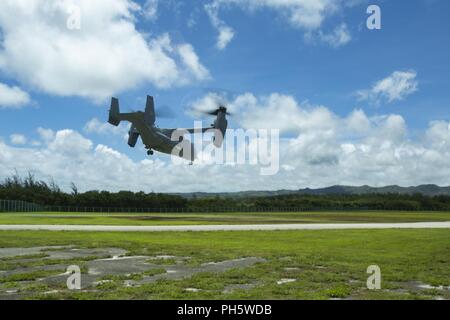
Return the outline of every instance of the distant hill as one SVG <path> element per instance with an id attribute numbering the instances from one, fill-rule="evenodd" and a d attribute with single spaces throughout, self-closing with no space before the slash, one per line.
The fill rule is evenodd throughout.
<path id="1" fill-rule="evenodd" d="M 450 195 L 450 187 L 440 187 L 436 185 L 422 185 L 414 187 L 402 187 L 394 185 L 393 186 L 377 187 L 363 186 L 359 187 L 345 186 L 334 186 L 326 188 L 318 189 L 302 189 L 296 192 L 299 194 L 311 194 L 315 195 L 338 194 L 410 194 L 421 194 L 427 196 Z"/>
<path id="2" fill-rule="evenodd" d="M 353 186 L 340 186 L 338 185 L 325 188 L 313 189 L 308 188 L 304 189 L 296 190 L 261 191 L 249 191 L 226 193 L 208 193 L 204 192 L 188 193 L 178 193 L 174 194 L 187 198 L 212 198 L 216 197 L 235 198 L 264 197 L 295 194 L 299 195 L 303 194 L 308 195 L 322 195 L 351 194 L 355 195 L 372 194 L 400 194 L 404 195 L 419 194 L 427 196 L 432 196 L 445 195 L 450 196 L 450 187 L 442 187 L 435 185 L 423 185 L 412 187 L 402 187 L 394 185 L 392 186 L 379 187 L 361 186 L 357 187 Z"/>

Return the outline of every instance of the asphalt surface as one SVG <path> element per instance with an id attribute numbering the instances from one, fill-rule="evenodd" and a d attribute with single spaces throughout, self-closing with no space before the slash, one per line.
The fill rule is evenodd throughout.
<path id="1" fill-rule="evenodd" d="M 94 225 L 0 225 L 0 231 L 74 231 L 107 232 L 165 232 L 169 231 L 190 232 L 227 231 L 269 231 L 292 230 L 339 230 L 362 229 L 450 229 L 450 222 L 420 222 L 418 223 L 374 223 L 330 224 L 272 224 L 250 225 L 200 225 L 178 226 L 116 226 Z"/>

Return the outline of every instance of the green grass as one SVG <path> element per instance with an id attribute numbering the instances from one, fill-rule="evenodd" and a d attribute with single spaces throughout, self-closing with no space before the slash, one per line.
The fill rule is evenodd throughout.
<path id="1" fill-rule="evenodd" d="M 27 268 L 44 266 L 64 264 L 71 265 L 76 265 L 83 266 L 86 261 L 97 259 L 103 257 L 97 256 L 93 256 L 80 258 L 66 259 L 52 259 L 46 258 L 45 259 L 46 255 L 41 255 L 41 258 L 24 258 L 24 256 L 15 257 L 11 258 L 0 258 L 0 270 L 6 271 L 10 270 L 14 270 L 18 268 Z M 36 257 L 39 255 L 34 255 L 32 256 Z"/>
<path id="2" fill-rule="evenodd" d="M 151 269 L 143 273 L 144 275 L 148 276 L 152 276 L 160 274 L 162 274 L 166 273 L 166 270 L 162 268 L 158 268 L 156 269 Z"/>
<path id="3" fill-rule="evenodd" d="M 177 262 L 177 260 L 173 258 L 168 259 L 164 259 L 160 258 L 161 259 L 152 259 L 146 260 L 150 263 L 157 265 L 175 265 Z"/>
<path id="4" fill-rule="evenodd" d="M 37 280 L 35 279 L 42 278 L 48 276 L 57 274 L 66 271 L 62 269 L 60 270 L 42 270 L 30 272 L 14 274 L 9 276 L 3 277 L 0 278 L 0 283 L 6 283 L 11 282 L 16 283 L 14 282 L 28 281 Z"/>
<path id="5" fill-rule="evenodd" d="M 41 213 L 36 215 L 24 214 L 0 213 L 0 224 L 45 224 L 56 225 L 60 224 L 75 225 L 183 225 L 234 224 L 267 224 L 290 223 L 342 223 L 383 222 L 387 223 L 392 222 L 427 222 L 450 221 L 450 212 L 382 212 L 368 211 L 366 212 L 302 212 L 298 213 L 294 212 L 264 213 L 228 213 L 214 214 L 210 213 L 198 214 L 163 213 L 141 215 L 137 214 L 117 214 L 110 216 L 103 216 L 99 214 Z"/>
<path id="6" fill-rule="evenodd" d="M 0 247 L 30 247 L 46 245 L 73 245 L 77 247 L 117 247 L 129 250 L 130 254 L 147 255 L 171 255 L 179 257 L 190 257 L 187 263 L 197 264 L 246 257 L 259 257 L 267 260 L 251 267 L 234 269 L 221 273 L 201 273 L 185 280 L 162 280 L 137 287 L 123 287 L 120 277 L 103 284 L 100 291 L 80 292 L 61 292 L 51 295 L 40 295 L 38 291 L 31 297 L 38 299 L 202 299 L 314 299 L 346 298 L 367 299 L 433 299 L 440 296 L 450 300 L 450 292 L 446 290 L 419 290 L 411 286 L 412 281 L 435 285 L 450 286 L 450 232 L 446 230 L 347 230 L 313 231 L 243 232 L 122 233 L 36 232 L 0 232 Z M 374 264 L 381 266 L 383 291 L 372 291 L 365 288 L 367 267 Z M 252 288 L 224 291 L 229 285 L 254 284 Z M 280 285 L 275 282 L 284 278 L 293 279 L 297 281 Z M 185 288 L 198 288 L 200 292 L 188 292 Z M 139 278 L 139 274 L 133 274 L 132 278 Z"/>

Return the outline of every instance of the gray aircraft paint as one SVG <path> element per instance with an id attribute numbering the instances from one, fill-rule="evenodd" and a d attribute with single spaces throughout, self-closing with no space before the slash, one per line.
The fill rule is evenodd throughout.
<path id="1" fill-rule="evenodd" d="M 156 151 L 167 154 L 173 154 L 192 162 L 196 159 L 196 155 L 193 144 L 183 140 L 183 149 L 180 145 L 182 134 L 179 135 L 181 139 L 172 140 L 172 138 L 177 130 L 187 133 L 196 133 L 199 129 L 160 129 L 155 125 L 156 119 L 154 100 L 153 96 L 147 96 L 145 112 L 140 111 L 131 113 L 120 113 L 119 102 L 118 98 L 112 98 L 108 121 L 111 125 L 118 126 L 123 121 L 127 121 L 131 123 L 128 142 L 130 147 L 135 147 L 139 137 L 140 137 L 147 150 L 149 155 Z M 211 127 L 207 128 L 203 128 L 199 131 L 204 132 L 210 130 L 216 130 L 214 141 L 214 145 L 219 148 L 222 146 L 223 141 L 228 124 L 226 119 L 227 111 L 225 107 L 221 106 L 218 109 L 210 113 L 210 115 L 215 115 L 216 119 Z M 191 152 L 184 153 L 185 149 Z"/>

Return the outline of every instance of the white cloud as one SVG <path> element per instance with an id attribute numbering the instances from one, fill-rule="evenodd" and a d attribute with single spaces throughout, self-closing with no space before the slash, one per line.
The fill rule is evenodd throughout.
<path id="1" fill-rule="evenodd" d="M 0 175 L 4 176 L 13 173 L 15 168 L 21 173 L 31 170 L 39 177 L 46 178 L 54 177 L 56 181 L 68 190 L 73 180 L 81 190 L 98 189 L 105 189 L 114 191 L 127 189 L 135 190 L 171 192 L 206 191 L 232 191 L 269 188 L 274 189 L 293 189 L 305 187 L 321 187 L 339 184 L 361 185 L 366 184 L 377 186 L 396 184 L 407 186 L 428 183 L 443 185 L 450 185 L 450 123 L 443 121 L 431 123 L 421 139 L 411 142 L 407 137 L 407 129 L 403 118 L 397 115 L 388 115 L 372 119 L 360 113 L 361 119 L 370 121 L 370 129 L 356 140 L 346 134 L 349 129 L 344 126 L 354 116 L 342 117 L 331 115 L 335 122 L 326 130 L 313 126 L 305 127 L 297 137 L 281 140 L 281 169 L 276 176 L 262 177 L 258 166 L 244 165 L 211 165 L 177 166 L 165 161 L 165 157 L 158 153 L 148 160 L 142 151 L 142 161 L 134 161 L 127 156 L 105 145 L 96 145 L 90 140 L 73 130 L 63 130 L 55 132 L 52 138 L 39 147 L 27 148 L 17 148 L 0 141 Z M 325 110 L 318 113 L 312 106 L 311 114 L 326 114 Z"/>
<path id="2" fill-rule="evenodd" d="M 88 135 L 94 134 L 104 136 L 109 136 L 109 137 L 113 136 L 120 137 L 123 141 L 127 141 L 129 137 L 128 132 L 129 132 L 130 124 L 125 122 L 121 122 L 119 126 L 113 126 L 105 121 L 101 121 L 97 118 L 93 118 L 87 122 L 82 131 Z"/>
<path id="3" fill-rule="evenodd" d="M 0 83 L 0 109 L 5 108 L 20 108 L 30 103 L 30 98 L 27 92 L 23 91 L 23 90 L 16 86 L 11 87 L 5 84 Z"/>
<path id="4" fill-rule="evenodd" d="M 56 153 L 60 153 L 71 156 L 77 154 L 82 155 L 91 150 L 93 145 L 92 141 L 85 138 L 77 132 L 72 130 L 67 129 L 65 130 L 57 131 L 53 140 L 48 143 L 48 150 Z"/>
<path id="5" fill-rule="evenodd" d="M 232 40 L 235 34 L 233 29 L 225 24 L 226 23 L 219 18 L 219 8 L 220 4 L 217 0 L 213 2 L 205 5 L 205 9 L 213 26 L 219 33 L 216 44 L 216 47 L 220 50 L 225 49 Z"/>
<path id="6" fill-rule="evenodd" d="M 351 36 L 347 26 L 344 22 L 342 24 L 336 27 L 332 33 L 326 34 L 321 31 L 320 30 L 319 36 L 320 34 L 320 39 L 324 42 L 335 48 L 341 47 L 341 46 L 345 45 L 351 41 Z"/>
<path id="7" fill-rule="evenodd" d="M 341 4 L 342 1 L 326 0 L 257 0 L 217 0 L 213 2 L 218 6 L 235 5 L 248 10 L 253 10 L 263 8 L 267 8 L 279 11 L 282 14 L 286 15 L 289 21 L 293 26 L 305 29 L 315 29 L 319 28 L 326 17 L 334 13 Z"/>
<path id="8" fill-rule="evenodd" d="M 235 35 L 234 30 L 227 26 L 222 26 L 224 27 L 219 27 L 219 34 L 216 46 L 217 46 L 217 48 L 221 50 L 225 49 L 232 40 L 233 39 Z"/>
<path id="9" fill-rule="evenodd" d="M 282 132 L 292 132 L 297 133 L 302 131 L 314 129 L 319 130 L 328 130 L 336 125 L 336 116 L 330 112 L 327 108 L 321 106 L 312 107 L 308 103 L 298 104 L 294 97 L 275 93 L 268 96 L 257 97 L 249 92 L 238 96 L 232 101 L 226 103 L 231 113 L 236 114 L 235 118 L 238 123 L 245 128 L 260 129 L 278 129 Z M 206 111 L 217 108 L 217 101 L 221 101 L 221 97 L 214 93 L 206 95 L 202 98 L 192 103 L 193 110 Z"/>
<path id="10" fill-rule="evenodd" d="M 154 20 L 157 18 L 158 12 L 159 0 L 146 0 L 146 1 L 143 7 L 143 14 L 146 19 L 150 20 Z"/>
<path id="11" fill-rule="evenodd" d="M 427 132 L 427 139 L 430 144 L 435 148 L 439 150 L 450 150 L 450 122 L 444 121 L 434 121 L 430 123 L 430 128 Z"/>
<path id="12" fill-rule="evenodd" d="M 275 11 L 286 18 L 290 25 L 294 27 L 305 31 L 310 38 L 313 37 L 313 31 L 320 29 L 324 21 L 345 6 L 351 6 L 355 4 L 355 1 L 337 0 L 213 0 L 212 2 L 205 5 L 205 9 L 210 19 L 213 26 L 217 29 L 219 33 L 217 44 L 218 49 L 224 49 L 234 36 L 234 30 L 219 18 L 219 11 L 234 6 L 250 12 L 260 9 L 270 9 Z M 323 41 L 335 47 L 338 47 L 348 43 L 352 38 L 345 24 L 341 24 L 330 34 L 324 34 L 319 31 L 319 38 Z"/>
<path id="13" fill-rule="evenodd" d="M 64 1 L 42 0 L 23 0 L 11 1 L 0 1 L 0 29 L 3 35 L 0 52 L 0 69 L 29 87 L 51 94 L 63 96 L 79 96 L 99 100 L 146 83 L 151 83 L 161 89 L 186 84 L 193 81 L 204 80 L 205 73 L 198 73 L 199 67 L 185 64 L 177 49 L 180 44 L 173 44 L 168 35 L 152 36 L 142 34 L 135 27 L 135 14 L 141 13 L 143 9 L 132 0 L 70 0 Z M 67 26 L 67 21 L 70 17 L 68 9 L 77 4 L 81 11 L 81 30 L 70 30 Z M 190 54 L 198 59 L 192 48 Z"/>
<path id="14" fill-rule="evenodd" d="M 322 187 L 339 184 L 358 185 L 367 184 L 377 186 L 396 184 L 405 186 L 432 183 L 450 186 L 450 121 L 435 121 L 414 141 L 409 138 L 407 125 L 403 117 L 393 114 L 369 117 L 361 110 L 355 110 L 347 116 L 339 116 L 325 107 L 297 102 L 293 97 L 276 93 L 263 97 L 249 93 L 238 97 L 229 103 L 242 127 L 248 126 L 275 128 L 291 132 L 291 137 L 282 139 L 280 143 L 280 172 L 274 176 L 260 176 L 260 166 L 244 165 L 174 165 L 166 161 L 167 157 L 158 153 L 148 159 L 143 150 L 140 161 L 134 161 L 124 154 L 105 145 L 98 145 L 78 132 L 71 130 L 54 131 L 49 129 L 38 129 L 42 142 L 40 146 L 17 148 L 0 141 L 0 176 L 10 175 L 16 168 L 21 174 L 32 170 L 40 178 L 54 177 L 56 181 L 68 190 L 73 180 L 81 190 L 97 189 L 172 192 L 209 191 L 228 191 L 270 189 L 295 189 L 305 187 Z M 202 99 L 205 108 L 213 97 Z M 132 150 L 136 154 L 141 150 Z"/>
<path id="15" fill-rule="evenodd" d="M 49 142 L 49 141 L 54 139 L 55 134 L 53 130 L 49 129 L 44 129 L 46 128 L 39 127 L 37 130 L 37 132 L 41 139 L 45 142 Z"/>
<path id="16" fill-rule="evenodd" d="M 196 78 L 201 79 L 206 79 L 210 77 L 209 71 L 201 64 L 198 57 L 195 52 L 193 47 L 189 44 L 185 44 L 178 46 L 178 52 L 184 65 L 189 69 Z"/>
<path id="17" fill-rule="evenodd" d="M 83 129 L 84 132 L 88 134 L 111 135 L 118 135 L 123 136 L 127 134 L 128 130 L 126 125 L 125 122 L 121 123 L 118 127 L 113 126 L 105 121 L 101 121 L 97 118 L 93 118 L 86 123 Z"/>
<path id="18" fill-rule="evenodd" d="M 437 173 L 431 168 L 438 164 L 442 171 L 450 172 L 450 123 L 445 121 L 432 122 L 422 138 L 416 141 L 409 141 L 407 125 L 402 116 L 393 114 L 373 117 L 369 117 L 361 110 L 355 110 L 346 117 L 338 116 L 324 106 L 313 106 L 307 103 L 298 103 L 293 97 L 276 93 L 268 96 L 258 97 L 249 93 L 237 97 L 228 104 L 230 111 L 237 115 L 233 118 L 244 128 L 259 128 L 276 129 L 296 135 L 295 138 L 284 140 L 281 146 L 281 167 L 296 168 L 295 173 L 292 177 L 287 177 L 285 181 L 299 181 L 296 187 L 320 187 L 336 184 L 369 184 L 377 186 L 391 184 L 413 185 L 424 183 L 450 184 L 450 180 L 442 176 L 442 172 Z M 198 109 L 211 110 L 217 98 L 213 93 L 199 100 L 195 105 Z M 277 188 L 284 188 L 280 182 Z M 420 172 L 415 172 L 415 168 L 420 168 Z"/>
<path id="19" fill-rule="evenodd" d="M 362 134 L 366 133 L 370 130 L 372 125 L 370 120 L 366 115 L 363 110 L 359 109 L 358 110 L 354 110 L 347 118 L 346 120 L 345 127 L 356 134 Z"/>
<path id="20" fill-rule="evenodd" d="M 13 134 L 11 135 L 10 136 L 10 140 L 13 145 L 25 145 L 27 142 L 27 140 L 25 136 L 21 134 Z"/>
<path id="21" fill-rule="evenodd" d="M 357 91 L 358 98 L 363 101 L 366 100 L 375 103 L 379 103 L 384 100 L 390 103 L 396 101 L 402 100 L 418 90 L 418 82 L 416 79 L 417 75 L 416 71 L 395 71 L 389 76 L 375 83 L 370 89 Z"/>

